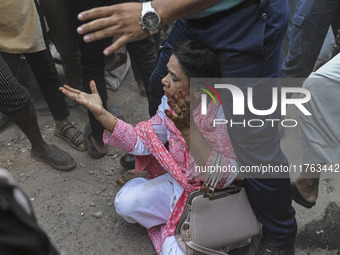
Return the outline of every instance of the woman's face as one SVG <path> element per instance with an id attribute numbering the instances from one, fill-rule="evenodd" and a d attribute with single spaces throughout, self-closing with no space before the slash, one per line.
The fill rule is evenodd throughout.
<path id="1" fill-rule="evenodd" d="M 162 80 L 162 84 L 164 84 L 163 90 L 165 91 L 165 95 L 169 98 L 170 98 L 172 94 L 176 94 L 180 97 L 179 90 L 180 89 L 181 89 L 188 95 L 190 95 L 190 82 L 189 78 L 184 72 L 177 58 L 173 55 L 172 55 L 169 60 L 168 65 L 167 63 L 168 73 Z"/>

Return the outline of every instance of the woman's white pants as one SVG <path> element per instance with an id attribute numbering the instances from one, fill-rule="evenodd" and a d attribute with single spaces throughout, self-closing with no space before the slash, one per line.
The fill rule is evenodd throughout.
<path id="1" fill-rule="evenodd" d="M 135 178 L 126 183 L 119 191 L 115 199 L 115 207 L 117 214 L 123 217 L 128 223 L 138 223 L 146 228 L 149 228 L 166 223 L 175 205 L 184 190 L 174 179 L 170 174 L 166 173 L 166 174 L 150 180 L 142 178 Z M 174 237 L 175 236 L 169 236 L 164 242 L 162 246 L 162 255 L 185 255 L 184 251 L 179 247 Z"/>

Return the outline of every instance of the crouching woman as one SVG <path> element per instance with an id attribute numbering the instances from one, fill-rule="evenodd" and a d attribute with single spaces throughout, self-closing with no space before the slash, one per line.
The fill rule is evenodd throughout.
<path id="1" fill-rule="evenodd" d="M 60 89 L 64 94 L 87 107 L 102 124 L 105 129 L 103 137 L 105 143 L 124 150 L 136 156 L 136 171 L 149 170 L 150 178 L 135 178 L 127 182 L 121 189 L 115 199 L 115 206 L 117 213 L 130 223 L 138 223 L 148 229 L 149 235 L 154 244 L 158 254 L 185 254 L 176 241 L 174 237 L 175 228 L 182 213 L 189 193 L 201 188 L 205 179 L 206 171 L 198 171 L 202 167 L 211 165 L 216 157 L 222 158 L 224 166 L 238 167 L 235 154 L 230 141 L 226 125 L 213 126 L 213 119 L 225 119 L 222 107 L 211 100 L 207 105 L 207 115 L 202 115 L 200 104 L 202 90 L 190 85 L 190 78 L 203 78 L 220 77 L 219 60 L 213 52 L 191 41 L 187 41 L 176 46 L 167 64 L 168 72 L 167 76 L 162 79 L 165 93 L 157 112 L 150 120 L 138 124 L 134 127 L 115 117 L 105 110 L 96 89 L 94 82 L 90 83 L 92 94 L 87 94 L 66 85 Z M 222 188 L 228 186 L 236 177 L 237 173 L 225 171 L 216 188 Z M 168 142 L 168 149 L 163 145 Z"/>

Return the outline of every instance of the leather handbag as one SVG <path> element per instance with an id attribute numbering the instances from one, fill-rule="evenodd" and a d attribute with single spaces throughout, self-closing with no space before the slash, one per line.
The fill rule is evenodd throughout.
<path id="1" fill-rule="evenodd" d="M 176 240 L 182 249 L 188 254 L 227 255 L 222 249 L 234 247 L 239 243 L 259 234 L 260 232 L 260 224 L 253 212 L 248 200 L 245 190 L 240 181 L 234 182 L 226 188 L 222 190 L 216 190 L 217 184 L 221 176 L 221 172 L 208 173 L 203 189 L 192 192 L 189 196 L 185 207 L 175 231 L 175 236 Z M 219 161 L 218 157 L 215 162 Z"/>

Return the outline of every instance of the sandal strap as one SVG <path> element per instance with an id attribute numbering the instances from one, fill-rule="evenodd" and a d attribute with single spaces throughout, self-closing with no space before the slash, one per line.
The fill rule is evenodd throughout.
<path id="1" fill-rule="evenodd" d="M 73 136 L 71 140 L 71 142 L 77 146 L 78 147 L 83 141 L 80 140 L 76 141 L 77 139 L 81 134 L 81 133 L 78 129 L 75 134 Z"/>
<path id="2" fill-rule="evenodd" d="M 77 130 L 70 140 L 71 143 L 78 147 L 80 147 L 78 146 L 84 142 L 85 141 L 79 140 L 77 142 L 78 137 L 82 134 L 75 126 L 69 123 L 68 123 L 60 130 L 60 134 L 65 137 L 67 137 L 66 132 L 67 134 L 67 131 L 73 128 Z"/>
<path id="3" fill-rule="evenodd" d="M 61 128 L 60 133 L 62 136 L 65 136 L 67 131 L 72 128 L 75 128 L 76 130 L 76 127 L 69 123 L 66 124 L 66 125 Z"/>

